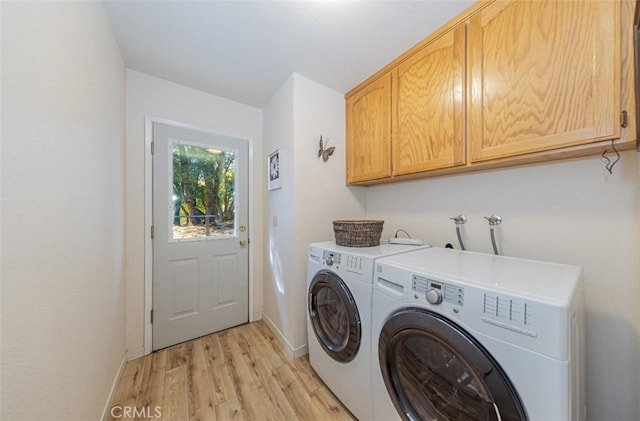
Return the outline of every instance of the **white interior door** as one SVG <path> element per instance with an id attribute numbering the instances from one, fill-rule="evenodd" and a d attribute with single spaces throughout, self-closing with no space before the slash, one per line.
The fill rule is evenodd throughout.
<path id="1" fill-rule="evenodd" d="M 244 323 L 248 322 L 248 141 L 157 123 L 153 127 L 153 325 L 152 342 L 155 350 Z"/>

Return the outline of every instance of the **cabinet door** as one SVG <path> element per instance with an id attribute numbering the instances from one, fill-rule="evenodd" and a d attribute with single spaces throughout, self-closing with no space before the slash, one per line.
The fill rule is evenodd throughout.
<path id="1" fill-rule="evenodd" d="M 560 1 L 556 0 L 516 1 L 496 1 L 470 20 L 468 33 L 469 53 L 469 122 L 467 135 L 470 143 L 472 161 L 481 161 L 582 144 L 619 137 L 620 71 L 619 1 Z"/>
<path id="2" fill-rule="evenodd" d="M 393 85 L 394 104 L 392 118 L 393 174 L 397 175 L 413 173 L 459 165 L 465 163 L 464 148 L 465 117 L 464 113 L 465 53 L 465 26 L 460 25 L 428 45 L 394 70 Z"/>
<path id="3" fill-rule="evenodd" d="M 391 81 L 391 74 L 387 73 L 347 99 L 347 140 L 346 144 L 347 166 L 346 171 L 348 184 L 385 178 L 390 176 L 390 152 Z"/>

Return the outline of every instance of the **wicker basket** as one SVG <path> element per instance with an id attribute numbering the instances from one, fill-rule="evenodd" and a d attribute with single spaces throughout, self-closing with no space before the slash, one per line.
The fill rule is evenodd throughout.
<path id="1" fill-rule="evenodd" d="M 336 244 L 341 246 L 354 247 L 370 247 L 379 245 L 384 222 L 383 220 L 337 220 L 332 222 L 335 236 Z"/>

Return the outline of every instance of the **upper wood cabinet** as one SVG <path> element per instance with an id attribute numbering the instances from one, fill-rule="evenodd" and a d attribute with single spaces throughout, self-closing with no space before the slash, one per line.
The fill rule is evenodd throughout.
<path id="1" fill-rule="evenodd" d="M 346 105 L 347 110 L 346 175 L 348 184 L 385 178 L 391 176 L 391 74 L 387 73 L 360 90 L 354 95 L 347 98 Z"/>
<path id="2" fill-rule="evenodd" d="M 471 18 L 468 23 L 469 81 L 468 137 L 472 162 L 502 158 L 582 144 L 620 137 L 620 25 L 618 1 L 521 1 L 496 1 Z"/>
<path id="3" fill-rule="evenodd" d="M 391 181 L 480 170 L 598 154 L 611 150 L 611 139 L 618 150 L 632 149 L 637 145 L 632 31 L 635 0 L 488 0 L 480 1 L 345 95 L 347 106 L 347 184 L 373 184 Z M 628 125 L 621 129 L 621 113 L 627 111 Z"/>
<path id="4" fill-rule="evenodd" d="M 459 165 L 465 162 L 464 146 L 465 124 L 464 106 L 465 96 L 465 29 L 462 24 L 446 33 L 397 66 L 393 71 L 392 86 L 393 96 L 392 109 L 392 175 L 408 174 Z"/>

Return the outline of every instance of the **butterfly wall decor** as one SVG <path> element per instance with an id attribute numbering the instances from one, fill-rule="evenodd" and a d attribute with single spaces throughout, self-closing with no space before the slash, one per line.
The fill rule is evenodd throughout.
<path id="1" fill-rule="evenodd" d="M 323 145 L 323 140 L 322 135 L 320 135 L 319 146 L 318 157 L 322 157 L 323 158 L 323 162 L 326 162 L 333 153 L 335 149 L 335 147 L 326 147 L 328 144 L 328 140 L 327 138 Z"/>

